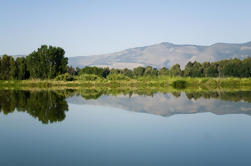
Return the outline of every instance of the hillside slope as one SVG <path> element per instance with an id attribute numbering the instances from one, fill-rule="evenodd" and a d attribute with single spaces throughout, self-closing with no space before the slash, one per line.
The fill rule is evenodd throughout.
<path id="1" fill-rule="evenodd" d="M 155 67 L 160 68 L 164 66 L 169 67 L 177 63 L 183 68 L 188 61 L 195 61 L 195 60 L 200 62 L 209 61 L 211 62 L 224 59 L 234 58 L 238 58 L 243 59 L 247 57 L 251 56 L 251 42 L 240 44 L 217 43 L 210 46 L 188 45 L 178 45 L 170 43 L 162 43 L 149 46 L 133 48 L 129 49 L 119 52 L 108 54 L 89 56 L 69 57 L 69 65 L 76 67 L 91 66 L 95 66 L 119 68 L 133 68 L 139 66 L 145 66 L 150 65 Z"/>

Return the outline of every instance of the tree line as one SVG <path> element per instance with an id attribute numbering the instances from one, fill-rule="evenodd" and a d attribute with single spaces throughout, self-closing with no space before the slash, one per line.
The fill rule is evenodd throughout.
<path id="1" fill-rule="evenodd" d="M 67 72 L 67 70 L 68 58 L 64 57 L 65 52 L 62 48 L 58 47 L 54 47 L 45 45 L 42 45 L 42 46 L 32 53 L 25 57 L 19 57 L 15 59 L 12 56 L 4 55 L 0 58 L 0 80 L 23 80 L 32 78 L 35 79 L 52 79 L 61 74 L 63 74 Z"/>
<path id="2" fill-rule="evenodd" d="M 181 68 L 179 64 L 174 64 L 171 68 L 163 67 L 159 69 L 155 68 L 151 66 L 134 68 L 133 70 L 127 69 L 114 69 L 93 67 L 87 66 L 81 69 L 77 69 L 75 73 L 78 74 L 92 74 L 100 76 L 105 78 L 109 75 L 116 75 L 120 74 L 130 78 L 145 77 L 169 76 L 173 76 L 196 77 L 251 77 L 251 57 L 241 60 L 236 58 L 234 59 L 223 60 L 211 63 L 209 62 L 200 63 L 195 61 L 196 62 L 188 62 L 183 70 Z"/>
<path id="3" fill-rule="evenodd" d="M 64 56 L 65 52 L 62 48 L 44 45 L 43 45 L 35 51 L 30 54 L 26 57 L 19 57 L 15 59 L 12 56 L 4 55 L 0 58 L 0 80 L 14 80 L 37 79 L 43 79 L 66 78 L 64 77 L 57 77 L 64 75 L 70 76 L 89 75 L 94 75 L 102 78 L 117 79 L 129 78 L 146 77 L 169 76 L 199 77 L 251 77 L 251 57 L 241 60 L 236 58 L 234 59 L 223 60 L 215 62 L 206 62 L 202 63 L 196 62 L 188 62 L 183 70 L 181 68 L 179 64 L 174 64 L 171 68 L 163 67 L 159 69 L 155 68 L 151 66 L 144 67 L 140 66 L 131 70 L 126 68 L 124 69 L 116 69 L 102 68 L 93 66 L 87 66 L 81 69 L 68 66 L 68 58 Z"/>

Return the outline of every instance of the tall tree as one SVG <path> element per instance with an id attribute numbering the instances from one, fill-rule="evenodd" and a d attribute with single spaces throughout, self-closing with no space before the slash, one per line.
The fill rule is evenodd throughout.
<path id="1" fill-rule="evenodd" d="M 145 68 L 144 75 L 147 76 L 151 76 L 152 72 L 152 66 L 148 66 Z"/>
<path id="2" fill-rule="evenodd" d="M 140 66 L 138 67 L 133 69 L 133 72 L 135 76 L 143 76 L 144 74 L 145 68 Z"/>
<path id="3" fill-rule="evenodd" d="M 13 57 L 11 55 L 9 58 L 9 66 L 10 64 L 9 69 L 9 79 L 13 79 L 11 80 L 17 79 L 17 66 L 15 61 Z"/>
<path id="4" fill-rule="evenodd" d="M 134 77 L 133 76 L 133 71 L 129 69 L 125 68 L 122 72 L 124 75 L 130 78 Z"/>
<path id="5" fill-rule="evenodd" d="M 193 63 L 189 61 L 186 65 L 184 71 L 184 76 L 191 76 L 192 75 Z"/>
<path id="6" fill-rule="evenodd" d="M 0 76 L 1 78 L 0 79 L 3 80 L 9 80 L 10 78 L 10 58 L 9 56 L 5 54 L 5 55 L 2 56 L 1 61 L 1 67 L 0 72 L 1 70 Z"/>
<path id="7" fill-rule="evenodd" d="M 182 74 L 182 70 L 181 72 L 180 65 L 178 64 L 174 64 L 176 65 L 172 66 L 172 69 L 171 67 L 170 72 L 171 76 L 181 76 Z"/>
<path id="8" fill-rule="evenodd" d="M 208 77 L 208 71 L 211 64 L 209 63 L 211 62 L 204 62 L 202 65 L 203 71 L 203 75 L 204 77 Z"/>
<path id="9" fill-rule="evenodd" d="M 20 80 L 28 79 L 29 77 L 29 72 L 27 70 L 26 59 L 23 57 L 19 57 L 16 59 L 17 71 L 17 79 Z"/>
<path id="10" fill-rule="evenodd" d="M 34 78 L 49 79 L 54 78 L 58 75 L 63 74 L 67 72 L 67 68 L 68 58 L 64 57 L 65 52 L 62 48 L 58 47 L 54 47 L 45 45 L 42 45 L 40 49 L 39 47 L 38 50 L 33 52 L 28 56 L 27 57 L 27 67 L 31 77 Z"/>
<path id="11" fill-rule="evenodd" d="M 162 67 L 159 72 L 159 75 L 164 75 L 162 76 L 166 75 L 165 76 L 169 75 L 169 69 L 165 67 Z"/>

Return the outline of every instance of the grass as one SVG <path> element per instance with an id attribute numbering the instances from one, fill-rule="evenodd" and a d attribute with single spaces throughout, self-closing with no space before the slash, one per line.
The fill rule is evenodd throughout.
<path id="1" fill-rule="evenodd" d="M 202 89 L 209 90 L 218 89 L 231 90 L 238 89 L 251 90 L 251 78 L 202 78 L 180 77 L 174 77 L 163 76 L 157 77 L 152 78 L 146 77 L 140 77 L 136 79 L 122 80 L 115 80 L 101 79 L 89 81 L 85 80 L 66 81 L 46 80 L 33 79 L 29 80 L 18 80 L 0 81 L 0 89 L 34 89 L 38 88 L 47 89 L 93 89 L 97 88 L 124 89 L 166 89 L 170 90 L 175 89 Z"/>

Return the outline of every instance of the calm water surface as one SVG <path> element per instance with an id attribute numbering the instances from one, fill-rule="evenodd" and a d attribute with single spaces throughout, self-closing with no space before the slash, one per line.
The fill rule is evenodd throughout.
<path id="1" fill-rule="evenodd" d="M 126 93 L 115 96 L 105 93 L 73 91 L 0 91 L 0 148 L 0 165 L 89 165 L 112 165 L 116 166 L 123 165 L 142 165 L 146 166 L 167 165 L 251 165 L 251 92 L 239 92 L 167 93 L 144 94 Z"/>

